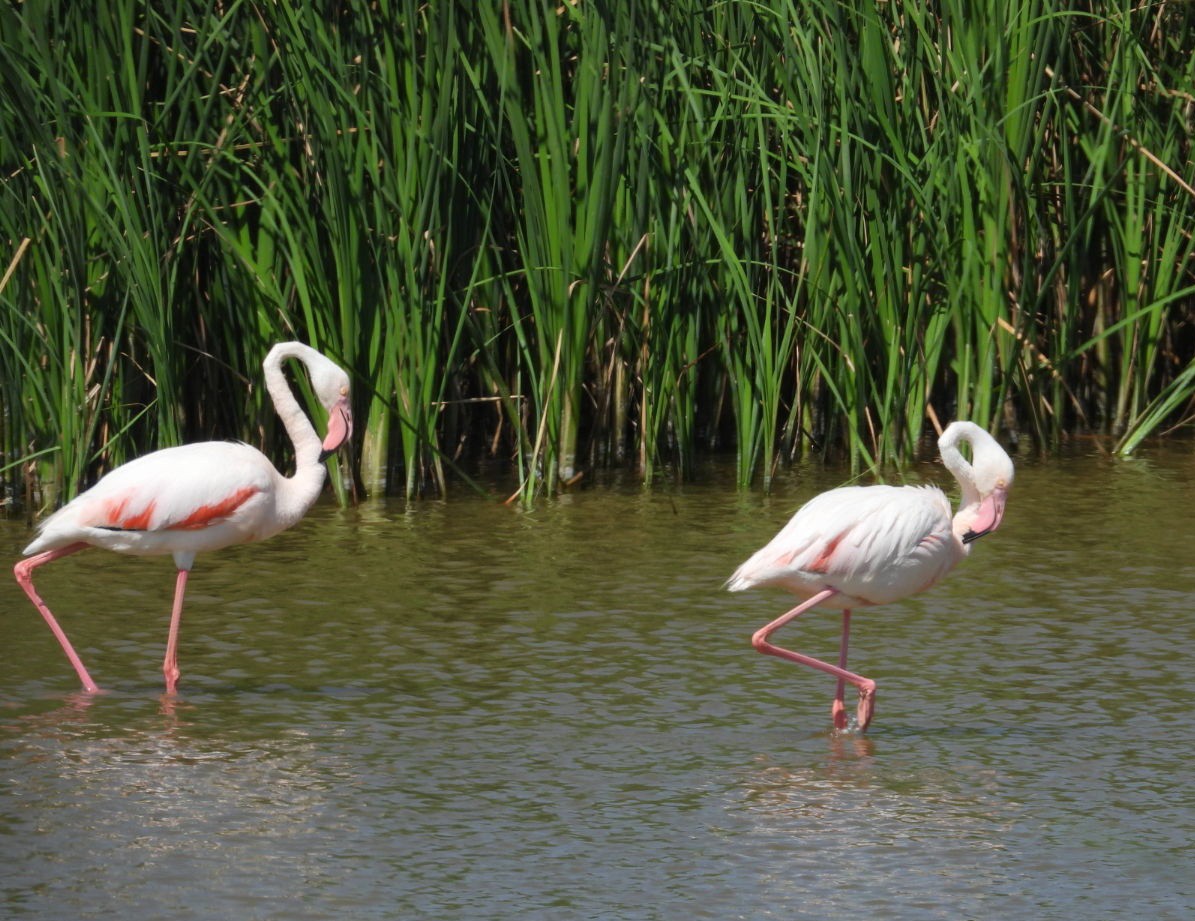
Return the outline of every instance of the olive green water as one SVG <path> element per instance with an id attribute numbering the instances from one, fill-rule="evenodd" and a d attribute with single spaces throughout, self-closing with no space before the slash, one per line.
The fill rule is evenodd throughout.
<path id="1" fill-rule="evenodd" d="M 767 497 L 738 494 L 718 469 L 682 489 L 603 488 L 576 493 L 528 514 L 462 495 L 446 503 L 319 507 L 296 529 L 269 542 L 201 557 L 192 577 L 181 647 L 182 693 L 162 699 L 160 665 L 174 575 L 169 561 L 87 552 L 41 569 L 38 582 L 106 694 L 85 696 L 51 636 L 8 574 L 0 582 L 0 916 L 7 918 L 470 919 L 1041 918 L 1190 918 L 1194 912 L 1195 560 L 1190 524 L 1195 501 L 1195 455 L 1183 445 L 1126 462 L 1082 455 L 1042 463 L 1021 458 L 1004 525 L 940 586 L 917 599 L 856 614 L 851 665 L 880 683 L 876 719 L 866 737 L 829 730 L 830 678 L 752 651 L 749 634 L 788 606 L 781 592 L 723 593 L 719 583 L 811 494 L 842 482 L 835 472 L 798 471 Z M 838 615 L 818 611 L 776 636 L 784 644 L 833 657 Z M 0 525 L 0 556 L 15 561 L 29 531 L 15 521 Z"/>

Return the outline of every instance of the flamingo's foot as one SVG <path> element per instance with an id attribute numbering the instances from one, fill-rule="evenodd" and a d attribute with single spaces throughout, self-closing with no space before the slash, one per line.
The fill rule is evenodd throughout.
<path id="1" fill-rule="evenodd" d="M 876 683 L 868 681 L 859 688 L 859 698 L 856 713 L 856 720 L 854 728 L 859 732 L 865 732 L 873 717 L 876 692 Z M 842 698 L 836 698 L 833 703 L 831 709 L 832 718 L 835 729 L 841 731 L 846 730 L 850 727 L 845 705 Z"/>
<path id="2" fill-rule="evenodd" d="M 872 680 L 859 687 L 859 698 L 857 708 L 857 727 L 859 732 L 865 731 L 872 720 L 876 694 L 876 684 Z"/>
<path id="3" fill-rule="evenodd" d="M 163 670 L 165 682 L 165 690 L 168 695 L 173 695 L 176 693 L 178 680 L 182 673 L 176 668 L 171 669 L 167 668 Z"/>

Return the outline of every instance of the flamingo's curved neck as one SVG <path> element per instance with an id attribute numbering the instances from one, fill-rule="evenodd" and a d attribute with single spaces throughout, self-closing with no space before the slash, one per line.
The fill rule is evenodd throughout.
<path id="1" fill-rule="evenodd" d="M 964 440 L 969 444 L 974 444 L 965 434 L 958 438 L 953 438 L 939 445 L 942 462 L 955 478 L 961 488 L 962 494 L 960 509 L 978 503 L 981 497 L 977 487 L 973 467 L 957 448 L 957 441 Z"/>
<path id="2" fill-rule="evenodd" d="M 321 442 L 310 420 L 297 401 L 282 369 L 282 362 L 288 358 L 296 358 L 308 365 L 309 353 L 319 354 L 301 343 L 285 343 L 273 347 L 263 363 L 265 383 L 276 410 L 294 446 L 296 469 L 294 475 L 283 481 L 288 484 L 286 500 L 289 508 L 279 510 L 298 521 L 315 500 L 323 486 L 325 467 L 320 461 Z"/>

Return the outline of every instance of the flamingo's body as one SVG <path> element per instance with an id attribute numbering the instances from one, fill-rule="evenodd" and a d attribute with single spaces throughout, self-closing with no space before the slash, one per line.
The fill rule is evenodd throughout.
<path id="1" fill-rule="evenodd" d="M 860 731 L 868 726 L 874 709 L 875 682 L 846 670 L 850 615 L 853 608 L 892 602 L 930 588 L 968 555 L 972 541 L 996 529 L 1002 519 L 1007 492 L 1013 481 L 1013 463 L 988 432 L 970 422 L 955 422 L 946 429 L 938 442 L 943 462 L 960 484 L 962 495 L 959 511 L 952 517 L 948 498 L 936 487 L 904 486 L 841 487 L 819 495 L 805 504 L 770 542 L 740 566 L 726 584 L 732 592 L 765 585 L 781 586 L 804 600 L 799 605 L 755 633 L 753 643 L 758 650 L 825 671 L 839 678 L 832 714 L 837 728 L 847 727 L 843 698 L 845 682 L 855 685 L 861 694 L 856 714 Z M 813 607 L 843 609 L 843 631 L 838 666 L 768 643 L 772 632 Z M 961 440 L 971 445 L 972 461 L 968 462 L 957 449 Z"/>
<path id="2" fill-rule="evenodd" d="M 167 691 L 173 693 L 178 682 L 177 639 L 187 576 L 197 553 L 267 538 L 297 523 L 319 496 L 326 472 L 322 461 L 351 437 L 352 427 L 348 378 L 344 371 L 318 352 L 299 342 L 276 344 L 263 363 L 267 388 L 295 447 L 296 473 L 288 478 L 279 473 L 265 455 L 248 445 L 229 442 L 206 442 L 169 448 L 145 455 L 117 468 L 42 523 L 37 538 L 24 549 L 26 557 L 13 567 L 18 582 L 46 620 L 88 691 L 98 690 L 60 626 L 33 587 L 32 574 L 37 567 L 91 546 L 132 554 L 173 556 L 178 572 L 166 657 L 163 667 Z M 314 391 L 330 413 L 327 437 L 321 442 L 287 384 L 281 365 L 286 358 L 297 358 L 307 366 Z"/>

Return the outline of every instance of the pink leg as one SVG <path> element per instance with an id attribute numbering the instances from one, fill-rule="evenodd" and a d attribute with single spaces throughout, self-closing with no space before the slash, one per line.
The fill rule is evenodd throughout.
<path id="1" fill-rule="evenodd" d="M 866 729 L 872 718 L 876 686 L 874 681 L 848 671 L 844 668 L 769 643 L 768 638 L 773 632 L 810 609 L 825 601 L 837 593 L 835 589 L 827 589 L 815 595 L 757 631 L 752 638 L 753 645 L 758 651 L 811 667 L 835 676 L 839 681 L 852 684 L 859 689 L 859 702 L 857 708 L 858 727 L 861 731 Z M 845 655 L 845 636 L 840 651 L 840 660 Z"/>
<path id="2" fill-rule="evenodd" d="M 52 561 L 87 548 L 88 544 L 79 542 L 24 559 L 15 564 L 14 573 L 18 583 L 46 621 L 75 670 L 86 691 L 92 693 L 100 690 L 89 674 L 65 633 L 35 589 L 32 580 L 33 569 Z"/>
<path id="3" fill-rule="evenodd" d="M 188 569 L 179 569 L 177 574 L 176 585 L 167 645 L 163 668 L 167 694 L 175 694 L 178 680 L 181 674 L 177 663 L 177 649 L 183 602 L 188 574 Z"/>
<path id="4" fill-rule="evenodd" d="M 832 705 L 832 717 L 835 727 L 841 730 L 847 728 L 848 722 L 845 711 L 844 697 L 846 680 L 840 676 L 837 682 L 835 699 Z M 838 667 L 845 671 L 846 667 L 849 638 L 851 610 L 843 609 L 843 622 Z"/>

